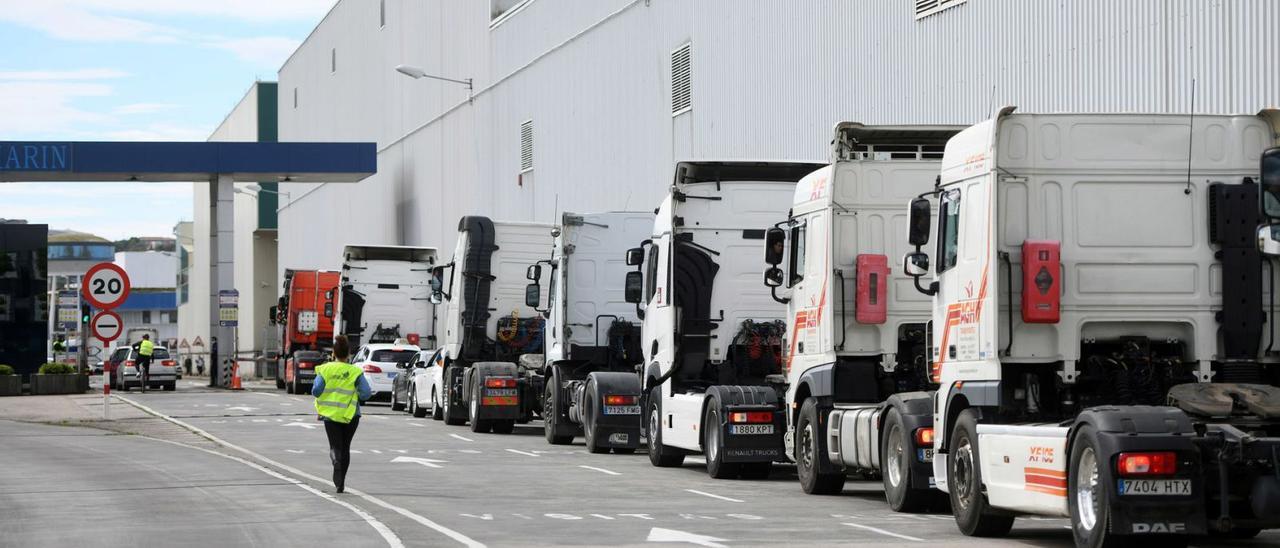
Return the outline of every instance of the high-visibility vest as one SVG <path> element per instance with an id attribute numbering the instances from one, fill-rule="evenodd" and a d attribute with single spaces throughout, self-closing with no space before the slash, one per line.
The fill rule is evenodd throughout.
<path id="1" fill-rule="evenodd" d="M 350 423 L 356 414 L 358 403 L 357 382 L 364 370 L 349 363 L 335 361 L 322 364 L 316 368 L 316 372 L 323 380 L 323 391 L 315 400 L 315 409 L 319 415 L 334 422 L 343 423 Z"/>
<path id="2" fill-rule="evenodd" d="M 139 356 L 150 357 L 153 353 L 154 344 L 149 340 L 144 339 L 140 344 L 139 349 Z"/>

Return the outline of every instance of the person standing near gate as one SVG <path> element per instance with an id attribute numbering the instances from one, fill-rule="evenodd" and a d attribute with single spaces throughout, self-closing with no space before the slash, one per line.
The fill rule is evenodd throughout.
<path id="1" fill-rule="evenodd" d="M 318 366 L 311 393 L 315 398 L 315 408 L 324 425 L 330 448 L 330 455 L 333 466 L 333 482 L 337 493 L 344 493 L 345 478 L 350 464 L 350 447 L 360 419 L 359 404 L 371 398 L 371 388 L 364 376 L 362 369 L 347 362 L 349 354 L 349 344 L 345 336 L 339 335 L 334 338 L 333 356 L 334 360 Z"/>

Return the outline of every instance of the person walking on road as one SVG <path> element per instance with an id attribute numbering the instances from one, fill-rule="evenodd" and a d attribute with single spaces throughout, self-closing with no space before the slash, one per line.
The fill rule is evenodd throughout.
<path id="1" fill-rule="evenodd" d="M 142 392 L 146 392 L 148 387 L 149 373 L 149 369 L 154 349 L 154 345 L 149 338 L 149 334 L 143 334 L 142 340 L 134 346 L 138 353 L 137 368 Z"/>
<path id="2" fill-rule="evenodd" d="M 364 376 L 361 368 L 347 362 L 349 354 L 349 344 L 345 336 L 339 335 L 334 339 L 333 360 L 318 366 L 311 393 L 315 398 L 315 408 L 320 418 L 324 423 L 330 449 L 330 455 L 333 466 L 333 482 L 337 493 L 344 493 L 345 478 L 350 464 L 350 448 L 360 417 L 360 403 L 371 398 L 371 388 Z"/>

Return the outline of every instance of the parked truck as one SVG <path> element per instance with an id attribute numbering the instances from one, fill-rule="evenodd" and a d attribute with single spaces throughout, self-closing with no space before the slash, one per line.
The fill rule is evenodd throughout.
<path id="1" fill-rule="evenodd" d="M 653 212 L 612 212 L 582 215 L 565 212 L 553 233 L 555 238 L 551 256 L 529 267 L 525 305 L 539 309 L 542 302 L 541 280 L 546 266 L 548 292 L 542 313 L 546 320 L 544 353 L 524 355 L 521 359 L 539 361 L 532 368 L 542 370 L 545 382 L 541 405 L 546 439 L 550 444 L 567 445 L 578 435 L 583 435 L 590 453 L 632 453 L 639 447 L 641 424 L 641 383 L 635 367 L 641 363 L 640 326 L 632 305 L 623 300 L 623 283 L 627 268 L 622 254 L 629 246 L 649 236 L 653 222 Z"/>
<path id="2" fill-rule="evenodd" d="M 540 416 L 544 380 L 536 364 L 520 361 L 520 355 L 542 353 L 544 319 L 534 307 L 526 305 L 526 280 L 531 265 L 552 255 L 552 225 L 522 222 L 495 222 L 486 217 L 466 216 L 460 220 L 455 251 L 451 262 L 435 267 L 432 276 L 432 301 L 443 305 L 441 320 L 445 395 L 441 410 L 444 422 L 451 425 L 469 424 L 473 432 L 511 433 L 517 422 L 528 422 L 536 415 Z"/>
<path id="3" fill-rule="evenodd" d="M 277 367 L 276 383 L 277 389 L 284 389 L 289 393 L 304 393 L 314 379 L 314 368 L 320 356 L 331 351 L 341 273 L 334 271 L 323 271 L 286 269 L 284 275 L 283 292 L 273 313 L 283 346 L 280 358 L 283 362 L 283 367 Z M 307 359 L 299 359 L 299 352 L 307 352 L 301 356 Z"/>
<path id="4" fill-rule="evenodd" d="M 919 511 L 943 499 L 932 486 L 932 386 L 929 376 L 925 336 L 930 310 L 929 300 L 910 288 L 911 278 L 891 270 L 888 258 L 908 249 L 901 204 L 932 188 L 946 141 L 962 128 L 947 126 L 867 126 L 846 122 L 835 126 L 831 164 L 806 176 L 796 187 L 789 217 L 766 231 L 764 284 L 784 293 L 789 333 L 784 365 L 788 383 L 782 406 L 786 411 L 786 454 L 794 458 L 803 491 L 812 494 L 841 493 L 847 476 L 881 477 L 890 506 L 896 511 Z"/>
<path id="5" fill-rule="evenodd" d="M 433 346 L 435 341 L 435 307 L 431 301 L 431 272 L 436 265 L 437 249 L 428 247 L 348 245 L 344 247 L 336 322 L 337 332 L 346 336 L 352 350 L 369 343 L 393 343 L 402 338 L 412 345 Z"/>
<path id="6" fill-rule="evenodd" d="M 1277 110 L 1254 116 L 1015 114 L 1007 107 L 994 118 L 963 131 L 947 143 L 937 188 L 909 204 L 909 240 L 916 250 L 904 256 L 904 268 L 932 299 L 931 376 L 940 384 L 935 397 L 934 473 L 939 488 L 949 493 L 956 522 L 966 536 L 1005 535 L 1018 515 L 1068 516 L 1077 546 L 1111 546 L 1158 540 L 1161 546 L 1185 545 L 1190 534 L 1248 537 L 1280 523 L 1280 367 L 1262 349 L 1263 332 L 1276 330 L 1275 308 L 1267 304 L 1277 277 L 1257 248 L 1271 248 L 1275 233 L 1261 223 L 1260 202 L 1268 219 L 1280 218 L 1280 152 L 1275 149 L 1280 122 Z M 922 251 L 930 238 L 931 199 L 938 202 L 935 255 Z"/>
<path id="7" fill-rule="evenodd" d="M 822 164 L 767 162 L 684 162 L 677 164 L 671 189 L 657 210 L 650 237 L 626 252 L 627 265 L 639 267 L 625 276 L 625 299 L 635 304 L 642 321 L 643 383 L 649 459 L 654 466 L 679 466 L 687 454 L 704 452 L 711 477 L 768 477 L 773 461 L 785 461 L 782 436 L 787 423 L 780 404 L 785 396 L 786 381 L 781 355 L 785 328 L 781 309 L 759 282 L 758 252 L 766 234 L 763 228 L 785 217 L 797 182 Z"/>

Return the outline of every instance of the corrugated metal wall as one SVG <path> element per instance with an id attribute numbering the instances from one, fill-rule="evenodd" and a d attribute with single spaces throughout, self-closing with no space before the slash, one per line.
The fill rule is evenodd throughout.
<path id="1" fill-rule="evenodd" d="M 292 201 L 281 213 L 280 268 L 334 268 L 345 243 L 389 243 L 439 246 L 448 255 L 459 215 L 477 213 L 505 219 L 551 221 L 557 210 L 651 209 L 666 190 L 673 158 L 826 159 L 831 126 L 842 119 L 874 123 L 974 123 L 1006 103 L 1027 111 L 1187 111 L 1192 79 L 1197 79 L 1196 111 L 1237 114 L 1280 103 L 1280 73 L 1273 58 L 1280 50 L 1280 3 L 1268 0 L 974 0 L 917 21 L 910 0 L 810 1 L 536 0 L 491 29 L 487 2 L 432 2 L 388 0 L 388 26 L 379 27 L 377 2 L 343 0 L 280 71 L 280 140 L 376 140 L 380 145 L 379 174 L 357 185 L 289 185 Z M 670 51 L 691 40 L 693 55 L 693 110 L 673 118 L 670 114 Z M 403 62 L 442 76 L 475 79 L 475 98 L 468 103 L 465 87 L 429 80 L 410 80 L 392 69 Z M 534 170 L 521 175 L 519 129 L 525 120 L 534 120 Z M 337 71 L 330 71 L 331 52 L 336 51 Z"/>

